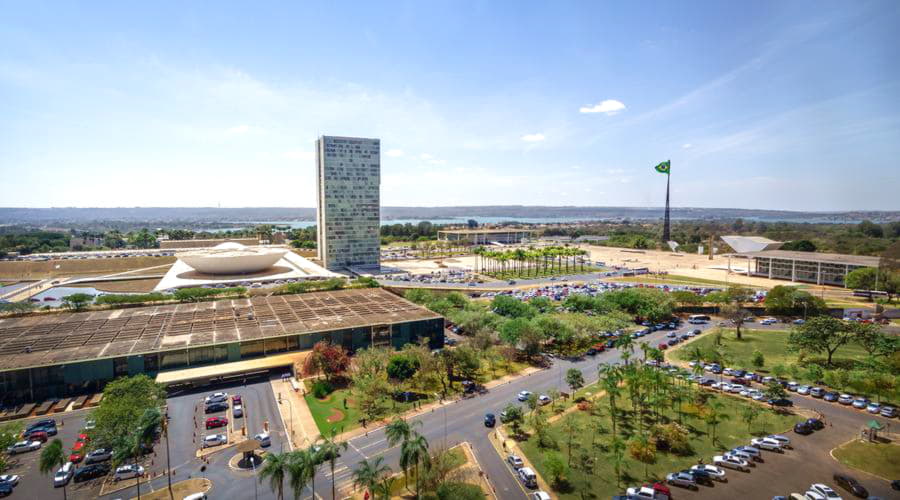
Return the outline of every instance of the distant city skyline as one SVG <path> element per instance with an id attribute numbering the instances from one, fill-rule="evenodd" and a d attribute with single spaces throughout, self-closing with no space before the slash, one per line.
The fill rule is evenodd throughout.
<path id="1" fill-rule="evenodd" d="M 857 2 L 752 2 L 628 3 L 516 4 L 509 2 L 413 2 L 262 5 L 248 11 L 244 4 L 7 4 L 0 57 L 0 207 L 84 206 L 307 207 L 316 206 L 315 139 L 323 134 L 381 138 L 381 205 L 389 206 L 517 205 L 658 207 L 664 203 L 666 178 L 652 171 L 657 162 L 672 159 L 672 206 L 832 211 L 898 209 L 900 138 L 900 3 L 889 1 Z"/>

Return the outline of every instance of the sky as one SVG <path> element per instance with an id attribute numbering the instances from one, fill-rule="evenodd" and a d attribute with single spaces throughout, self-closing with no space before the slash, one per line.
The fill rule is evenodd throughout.
<path id="1" fill-rule="evenodd" d="M 322 134 L 381 138 L 382 206 L 504 205 L 662 206 L 667 178 L 652 167 L 665 159 L 672 161 L 672 206 L 810 210 L 900 210 L 900 5 L 897 1 L 612 2 L 452 1 L 402 2 L 8 2 L 0 23 L 0 207 L 251 206 L 311 207 L 315 205 L 315 139 Z"/>

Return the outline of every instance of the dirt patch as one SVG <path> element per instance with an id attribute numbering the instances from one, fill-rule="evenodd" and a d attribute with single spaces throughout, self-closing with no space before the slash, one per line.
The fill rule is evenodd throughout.
<path id="1" fill-rule="evenodd" d="M 208 493 L 212 488 L 212 483 L 208 479 L 202 478 L 193 478 L 172 484 L 172 491 L 174 498 L 182 498 L 188 495 L 201 492 Z M 141 498 L 152 500 L 167 500 L 171 497 L 167 488 L 161 488 L 150 493 L 144 493 L 142 490 Z"/>
<path id="2" fill-rule="evenodd" d="M 332 414 L 327 417 L 327 422 L 332 424 L 342 420 L 346 417 L 343 412 L 337 409 L 332 409 Z"/>

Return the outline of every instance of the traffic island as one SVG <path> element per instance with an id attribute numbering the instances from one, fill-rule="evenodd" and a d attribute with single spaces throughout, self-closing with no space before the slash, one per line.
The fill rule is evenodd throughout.
<path id="1" fill-rule="evenodd" d="M 209 479 L 203 478 L 193 478 L 173 483 L 171 496 L 168 488 L 164 487 L 157 490 L 146 493 L 141 493 L 140 499 L 145 500 L 169 500 L 172 498 L 183 498 L 189 495 L 199 493 L 209 493 L 213 487 L 213 483 Z M 136 498 L 131 500 L 137 500 Z"/>

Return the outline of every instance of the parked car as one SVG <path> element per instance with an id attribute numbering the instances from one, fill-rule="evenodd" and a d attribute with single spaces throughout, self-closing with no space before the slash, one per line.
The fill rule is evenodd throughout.
<path id="1" fill-rule="evenodd" d="M 114 473 L 114 481 L 118 481 L 143 476 L 144 472 L 144 468 L 137 464 L 127 464 L 129 465 L 124 465 L 117 468 Z"/>
<path id="2" fill-rule="evenodd" d="M 840 500 L 841 498 L 832 488 L 824 484 L 820 483 L 816 483 L 811 485 L 809 490 L 817 493 L 821 495 L 826 499 L 831 500 Z"/>
<path id="3" fill-rule="evenodd" d="M 631 487 L 626 490 L 626 498 L 629 500 L 654 500 L 659 498 L 657 492 L 654 488 L 647 486 L 640 487 Z"/>
<path id="4" fill-rule="evenodd" d="M 216 392 L 205 398 L 205 403 L 208 404 L 223 402 L 227 401 L 228 397 L 228 392 Z"/>
<path id="5" fill-rule="evenodd" d="M 868 498 L 869 495 L 867 489 L 862 486 L 855 478 L 845 475 L 837 473 L 833 475 L 833 479 L 838 486 L 851 492 L 855 496 L 862 498 Z"/>
<path id="6" fill-rule="evenodd" d="M 768 404 L 773 406 L 788 407 L 793 406 L 793 402 L 789 399 L 783 398 L 778 399 L 769 399 Z"/>
<path id="7" fill-rule="evenodd" d="M 530 396 L 531 396 L 532 392 L 523 390 L 518 393 L 517 397 L 518 401 L 523 401 L 521 402 L 527 401 Z"/>
<path id="8" fill-rule="evenodd" d="M 56 422 L 52 419 L 41 419 L 26 426 L 25 432 L 41 427 L 56 427 Z"/>
<path id="9" fill-rule="evenodd" d="M 781 435 L 769 435 L 764 438 L 769 439 L 773 439 L 779 442 L 783 448 L 791 448 L 791 442 L 789 438 L 785 436 Z"/>
<path id="10" fill-rule="evenodd" d="M 494 414 L 492 413 L 487 413 L 484 417 L 484 425 L 487 427 L 494 427 L 496 423 L 496 418 Z"/>
<path id="11" fill-rule="evenodd" d="M 734 469 L 740 471 L 749 471 L 749 463 L 739 458 L 735 457 L 731 457 L 721 455 L 713 457 L 713 463 L 718 466 L 728 468 Z"/>
<path id="12" fill-rule="evenodd" d="M 209 429 L 227 426 L 228 422 L 228 419 L 224 417 L 211 417 L 206 419 L 205 425 L 207 430 Z"/>
<path id="13" fill-rule="evenodd" d="M 793 429 L 796 434 L 803 435 L 808 435 L 814 432 L 813 428 L 805 422 L 800 422 L 794 425 Z"/>
<path id="14" fill-rule="evenodd" d="M 805 423 L 810 426 L 813 430 L 819 430 L 824 429 L 825 425 L 825 423 L 821 420 L 817 418 L 808 418 Z"/>
<path id="15" fill-rule="evenodd" d="M 837 392 L 829 391 L 824 394 L 823 398 L 825 401 L 832 402 L 837 402 L 839 399 L 839 395 Z"/>
<path id="16" fill-rule="evenodd" d="M 214 413 L 227 410 L 228 408 L 228 404 L 224 402 L 219 402 L 215 403 L 209 404 L 205 406 L 205 413 L 207 414 Z"/>
<path id="17" fill-rule="evenodd" d="M 815 398 L 822 398 L 824 395 L 826 391 L 824 389 L 817 387 L 812 387 L 809 392 L 810 396 L 811 396 Z"/>
<path id="18" fill-rule="evenodd" d="M 26 437 L 27 440 L 34 441 L 39 441 L 43 443 L 47 442 L 49 438 L 47 432 L 40 430 L 32 430 Z"/>
<path id="19" fill-rule="evenodd" d="M 752 460 L 757 461 L 762 461 L 762 458 L 760 449 L 752 446 L 738 446 L 732 451 L 738 451 L 744 453 L 749 456 Z"/>
<path id="20" fill-rule="evenodd" d="M 13 486 L 10 485 L 5 483 L 0 483 L 0 497 L 5 497 L 11 495 L 13 492 Z"/>
<path id="21" fill-rule="evenodd" d="M 88 453 L 85 457 L 85 464 L 92 464 L 106 461 L 111 459 L 112 455 L 112 451 L 108 449 L 103 448 L 99 448 Z"/>
<path id="22" fill-rule="evenodd" d="M 523 483 L 526 487 L 533 488 L 537 487 L 537 478 L 535 472 L 531 468 L 527 467 L 521 467 L 517 472 L 519 478 Z"/>
<path id="23" fill-rule="evenodd" d="M 8 484 L 13 487 L 17 486 L 20 480 L 20 476 L 13 474 L 5 474 L 0 476 L 0 483 Z"/>
<path id="24" fill-rule="evenodd" d="M 110 468 L 109 464 L 103 463 L 99 463 L 97 464 L 87 465 L 78 469 L 74 475 L 74 481 L 77 483 L 93 479 L 104 476 L 110 472 Z"/>
<path id="25" fill-rule="evenodd" d="M 223 434 L 215 434 L 211 435 L 208 435 L 203 438 L 202 448 L 212 447 L 224 444 L 227 444 L 227 435 Z"/>
<path id="26" fill-rule="evenodd" d="M 881 416 L 889 418 L 892 418 L 897 416 L 897 410 L 895 407 L 889 406 L 882 406 L 880 413 Z"/>
<path id="27" fill-rule="evenodd" d="M 243 417 L 243 408 L 241 404 L 235 404 L 232 409 L 232 411 L 234 418 L 239 418 Z"/>
<path id="28" fill-rule="evenodd" d="M 698 487 L 693 475 L 686 472 L 678 472 L 676 473 L 671 473 L 666 476 L 666 482 L 669 484 L 696 490 Z"/>
<path id="29" fill-rule="evenodd" d="M 841 404 L 848 405 L 852 404 L 854 400 L 854 396 L 853 396 L 849 394 L 841 394 L 839 398 L 838 397 L 838 402 Z"/>
<path id="30" fill-rule="evenodd" d="M 712 478 L 722 482 L 727 481 L 725 470 L 720 467 L 714 465 L 706 464 L 699 464 L 691 467 L 691 470 L 698 471 L 702 471 L 707 473 Z"/>
<path id="31" fill-rule="evenodd" d="M 853 400 L 852 405 L 854 408 L 859 409 L 864 409 L 868 406 L 869 402 L 868 402 L 867 398 L 862 397 L 858 397 Z"/>
<path id="32" fill-rule="evenodd" d="M 40 448 L 42 443 L 39 441 L 21 441 L 15 443 L 7 448 L 7 453 L 11 455 L 28 452 L 36 450 Z"/>
<path id="33" fill-rule="evenodd" d="M 735 458 L 746 461 L 750 467 L 755 467 L 754 456 L 741 450 L 733 449 L 723 453 L 723 457 L 728 457 Z"/>
<path id="34" fill-rule="evenodd" d="M 550 397 L 546 395 L 543 394 L 538 397 L 538 401 L 540 405 L 546 405 L 550 403 L 552 401 Z"/>
<path id="35" fill-rule="evenodd" d="M 53 481 L 54 487 L 61 487 L 67 485 L 71 479 L 74 474 L 75 468 L 74 464 L 71 462 L 67 462 L 55 472 Z"/>
<path id="36" fill-rule="evenodd" d="M 802 385 L 797 388 L 796 392 L 801 395 L 809 395 L 810 393 L 811 387 L 806 385 Z"/>
<path id="37" fill-rule="evenodd" d="M 510 454 L 507 458 L 507 461 L 516 471 L 524 466 L 524 463 L 520 456 L 514 454 Z"/>

